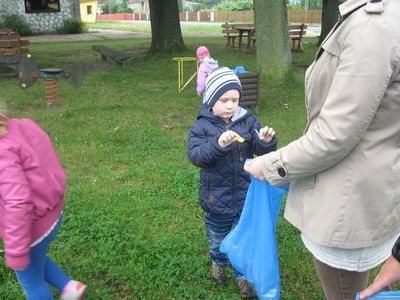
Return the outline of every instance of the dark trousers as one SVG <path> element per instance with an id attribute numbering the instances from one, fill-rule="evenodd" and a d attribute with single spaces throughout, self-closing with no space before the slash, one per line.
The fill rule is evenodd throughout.
<path id="1" fill-rule="evenodd" d="M 361 291 L 366 288 L 368 280 L 369 271 L 361 272 L 349 271 L 341 269 L 337 269 L 329 266 L 319 261 L 314 257 L 314 262 L 319 278 L 320 282 L 321 282 L 326 300 L 354 300 L 357 292 Z"/>

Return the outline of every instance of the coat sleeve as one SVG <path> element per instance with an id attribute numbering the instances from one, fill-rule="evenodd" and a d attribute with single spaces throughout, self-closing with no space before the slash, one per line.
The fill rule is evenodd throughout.
<path id="1" fill-rule="evenodd" d="M 231 150 L 231 146 L 224 148 L 220 147 L 218 143 L 218 137 L 213 137 L 207 136 L 206 131 L 199 124 L 197 121 L 193 126 L 189 132 L 188 143 L 188 156 L 190 161 L 195 165 L 202 168 L 207 168 L 212 167 L 215 163 L 217 161 L 224 157 Z"/>
<path id="2" fill-rule="evenodd" d="M 5 247 L 6 259 L 6 264 L 13 269 L 22 269 L 27 267 L 29 263 L 29 258 L 30 246 L 32 242 L 32 238 L 31 234 L 33 218 L 33 205 L 30 199 L 30 188 L 29 183 L 26 178 L 18 155 L 10 150 L 0 150 L 0 196 L 4 204 L 4 216 L 3 225 L 4 231 L 3 238 Z"/>
<path id="3" fill-rule="evenodd" d="M 340 161 L 357 145 L 364 135 L 374 117 L 392 77 L 392 56 L 396 50 L 391 32 L 383 23 L 373 21 L 355 25 L 351 28 L 344 29 L 340 44 L 340 58 L 325 100 L 321 99 L 324 103 L 319 113 L 313 120 L 311 125 L 303 136 L 275 152 L 265 155 L 262 160 L 262 167 L 264 175 L 270 183 L 278 185 L 288 181 L 300 179 L 326 170 Z M 332 55 L 326 53 L 322 55 Z"/>

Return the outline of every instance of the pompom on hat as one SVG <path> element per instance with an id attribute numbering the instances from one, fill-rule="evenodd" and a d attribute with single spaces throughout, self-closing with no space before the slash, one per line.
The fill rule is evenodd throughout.
<path id="1" fill-rule="evenodd" d="M 208 48 L 204 46 L 201 46 L 197 48 L 196 52 L 196 56 L 198 59 L 202 59 L 208 56 L 210 56 L 210 54 Z"/>
<path id="2" fill-rule="evenodd" d="M 226 92 L 233 89 L 238 90 L 241 96 L 242 92 L 242 88 L 241 83 L 237 75 L 230 69 L 226 67 L 221 67 L 214 70 L 207 78 L 206 83 L 206 87 L 204 95 L 203 102 L 207 104 L 207 107 L 211 108 L 220 97 Z"/>

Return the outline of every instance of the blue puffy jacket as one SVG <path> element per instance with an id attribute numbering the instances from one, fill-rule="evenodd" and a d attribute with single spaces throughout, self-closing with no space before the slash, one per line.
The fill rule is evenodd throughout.
<path id="1" fill-rule="evenodd" d="M 249 174 L 242 169 L 247 158 L 253 158 L 253 154 L 260 155 L 276 150 L 277 140 L 275 137 L 268 143 L 260 140 L 256 134 L 255 129 L 260 130 L 260 124 L 252 113 L 248 110 L 240 106 L 233 117 L 231 123 L 227 124 L 222 120 L 214 115 L 204 104 L 195 122 L 189 132 L 188 143 L 188 157 L 193 164 L 201 168 L 200 177 L 200 205 L 207 214 L 233 216 L 241 213 L 250 181 Z M 244 143 L 235 142 L 225 148 L 221 148 L 218 143 L 218 139 L 222 133 L 228 130 L 232 130 L 237 133 L 245 139 Z"/>

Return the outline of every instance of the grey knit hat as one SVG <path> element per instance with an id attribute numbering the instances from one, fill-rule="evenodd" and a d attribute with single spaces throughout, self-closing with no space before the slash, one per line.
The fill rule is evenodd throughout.
<path id="1" fill-rule="evenodd" d="M 233 89 L 238 90 L 241 97 L 242 91 L 242 87 L 239 79 L 237 75 L 230 69 L 226 67 L 221 67 L 212 71 L 212 73 L 207 77 L 206 82 L 205 95 L 204 93 L 203 103 L 207 103 L 207 107 L 211 108 L 220 97 L 226 92 Z"/>

